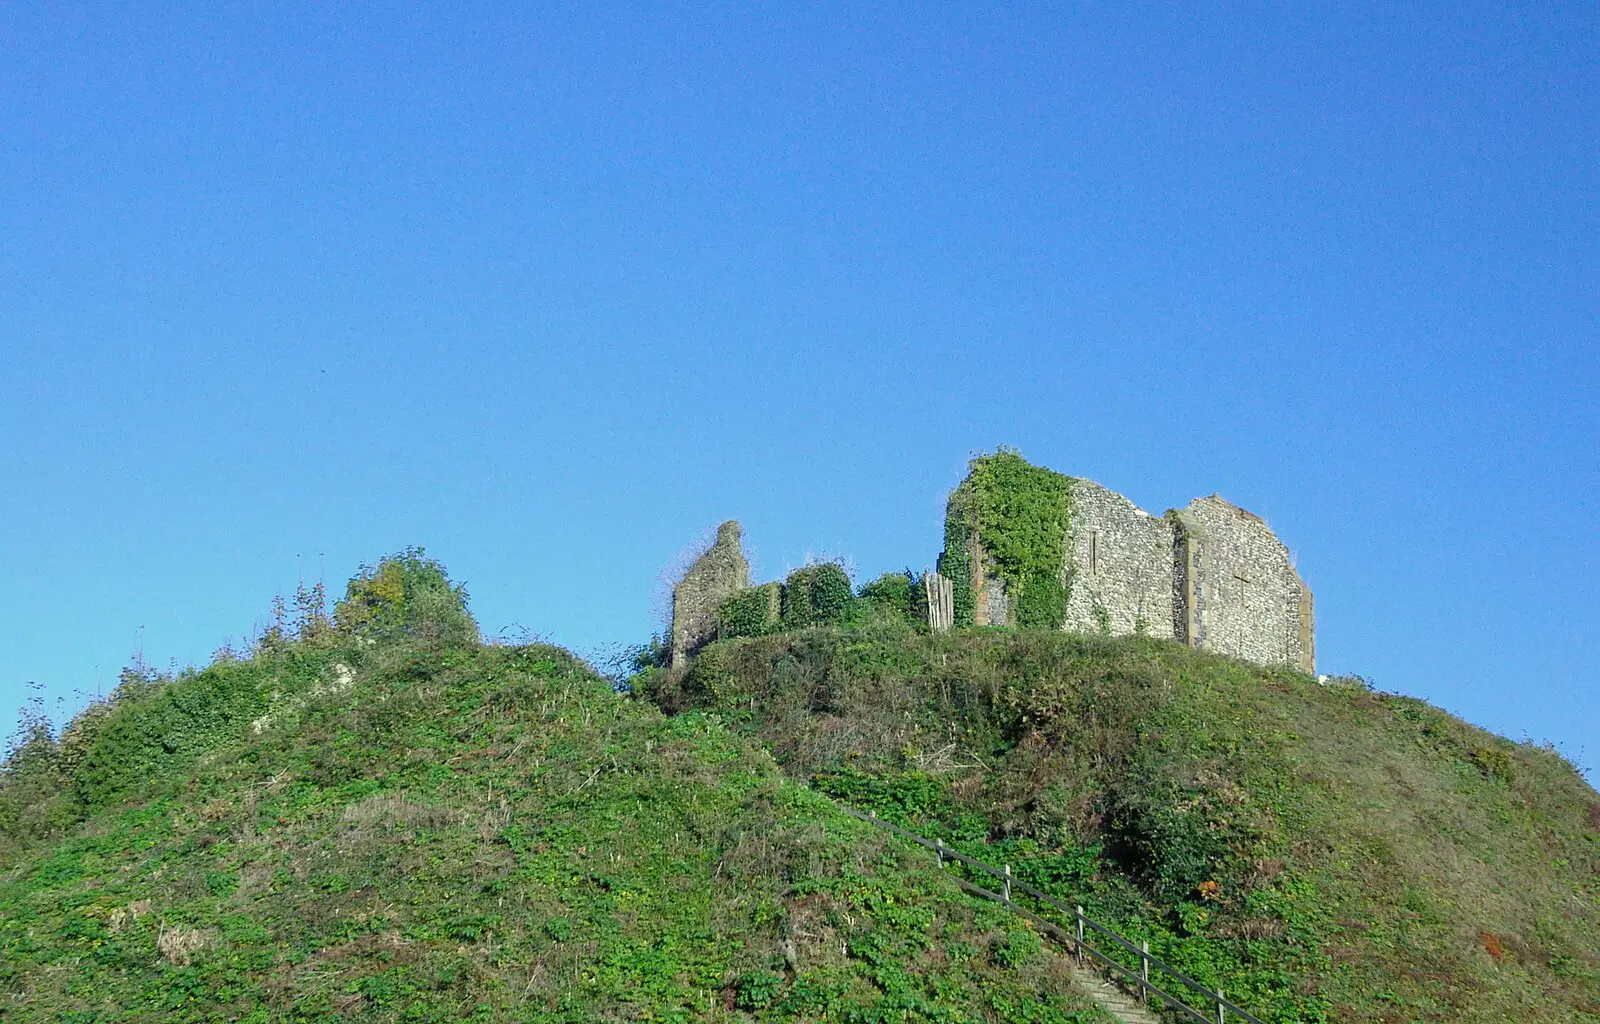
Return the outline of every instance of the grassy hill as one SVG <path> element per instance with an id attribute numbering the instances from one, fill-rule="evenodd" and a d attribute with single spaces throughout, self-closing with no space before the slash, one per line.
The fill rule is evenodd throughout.
<path id="1" fill-rule="evenodd" d="M 640 686 L 666 711 L 716 711 L 740 733 L 766 745 L 791 777 L 952 843 L 1073 900 L 1270 1020 L 1565 1021 L 1600 1019 L 1600 797 L 1554 751 L 1493 736 L 1420 701 L 1374 692 L 1356 679 L 1325 685 L 1297 673 L 1256 668 L 1165 641 L 1074 636 L 1051 631 L 971 630 L 936 636 L 880 616 L 876 622 L 724 641 L 707 648 L 686 672 L 648 674 Z"/>
<path id="2" fill-rule="evenodd" d="M 712 713 L 666 717 L 650 704 L 618 695 L 587 666 L 558 648 L 481 646 L 439 586 L 425 587 L 433 612 L 401 614 L 409 582 L 379 566 L 333 624 L 317 617 L 266 637 L 250 659 L 227 659 L 170 680 L 129 673 L 116 699 L 85 714 L 59 738 L 37 729 L 0 771 L 0 1018 L 9 1021 L 328 1021 L 895 1020 L 1089 1022 L 1105 1019 L 1066 984 L 1063 963 L 1005 911 L 972 902 L 914 852 L 785 778 L 760 746 L 729 732 Z"/>
<path id="3" fill-rule="evenodd" d="M 303 595 L 241 656 L 171 678 L 129 671 L 117 693 L 57 734 L 37 722 L 0 769 L 0 1020 L 531 1021 L 709 1020 L 1091 1022 L 1106 1019 L 1074 991 L 1067 963 L 1017 918 L 967 897 L 919 851 L 841 812 L 830 797 L 918 828 L 1073 901 L 1270 1021 L 1600 1021 L 1600 797 L 1554 752 L 1493 737 L 1419 701 L 1239 664 L 1167 642 L 990 628 L 930 636 L 897 611 L 907 587 L 877 581 L 839 609 L 841 622 L 713 643 L 684 671 L 644 666 L 630 696 L 557 647 L 482 645 L 460 589 L 417 551 L 362 571 L 329 620 L 319 594 Z"/>

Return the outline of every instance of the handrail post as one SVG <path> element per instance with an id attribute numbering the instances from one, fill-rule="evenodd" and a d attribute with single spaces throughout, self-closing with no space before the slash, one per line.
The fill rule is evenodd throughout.
<path id="1" fill-rule="evenodd" d="M 1139 994 L 1141 1002 L 1147 1004 L 1152 990 L 1171 1000 L 1161 989 L 1150 984 L 1150 967 L 1157 959 L 1151 956 L 1149 940 L 1142 940 L 1140 946 Z M 1086 927 L 1089 923 L 1082 906 L 1075 906 L 1075 928 L 1073 951 L 1081 964 L 1087 962 Z M 940 868 L 947 867 L 947 859 L 964 860 L 981 869 L 995 874 L 993 866 L 967 857 L 948 847 L 940 837 L 932 843 Z M 846 812 L 916 840 L 925 847 L 929 845 L 925 838 L 880 820 L 874 809 L 863 815 L 853 807 L 843 806 Z M 1216 1006 L 1215 1024 L 1227 1024 L 1227 1003 L 1224 991 L 1220 986 L 1208 994 Z M 1010 864 L 1005 864 L 1000 874 L 1003 882 L 1001 900 L 1011 907 L 1014 875 Z M 1132 950 L 1131 941 L 1096 923 L 1096 928 L 1127 949 Z M 1029 890 L 1048 904 L 1065 911 L 1064 906 L 1039 890 Z M 994 894 L 962 881 L 964 887 L 991 898 Z M 1202 987 L 1179 973 L 1178 979 L 1202 991 Z M 1200 1017 L 1199 1011 L 1184 1004 L 1179 1008 L 1186 1009 L 1193 1017 Z M 1117 967 L 1105 954 L 1097 950 L 1096 955 Z M 1121 973 L 1113 976 L 1117 978 L 1126 977 L 1128 972 L 1121 968 Z M 1163 964 L 1163 969 L 1175 974 L 1173 969 Z M 1025 915 L 1031 912 L 1012 906 Z M 1059 929 L 1051 925 L 1054 934 L 1059 934 Z M 1241 1010 L 1247 1019 L 1256 1019 Z"/>

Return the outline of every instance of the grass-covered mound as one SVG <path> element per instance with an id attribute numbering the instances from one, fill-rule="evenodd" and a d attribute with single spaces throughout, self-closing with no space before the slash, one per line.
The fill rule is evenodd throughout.
<path id="1" fill-rule="evenodd" d="M 9 1021 L 611 1021 L 615 1020 L 1102 1021 L 1065 983 L 1064 965 L 1013 917 L 963 896 L 916 851 L 841 813 L 822 797 L 786 780 L 767 754 L 705 713 L 666 717 L 648 703 L 619 696 L 585 664 L 551 646 L 484 647 L 450 614 L 411 624 L 384 604 L 401 601 L 402 581 L 379 567 L 343 606 L 343 620 L 270 637 L 249 660 L 227 660 L 171 680 L 130 677 L 116 701 L 83 717 L 58 740 L 40 730 L 0 770 L 0 1018 Z"/>
<path id="2" fill-rule="evenodd" d="M 1073 636 L 1052 631 L 969 630 L 938 636 L 885 622 L 869 628 L 811 630 L 711 645 L 685 673 L 648 673 L 639 683 L 666 711 L 715 710 L 746 735 L 764 742 L 791 776 L 952 842 L 1086 907 L 1270 1021 L 1600 1021 L 1600 800 L 1573 767 L 1550 750 L 1494 737 L 1418 700 L 1376 693 L 1353 679 L 1326 686 L 1297 673 L 1256 668 L 1163 641 Z"/>

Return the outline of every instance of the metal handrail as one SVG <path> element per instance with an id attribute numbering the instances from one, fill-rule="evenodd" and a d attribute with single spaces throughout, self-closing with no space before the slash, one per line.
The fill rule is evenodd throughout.
<path id="1" fill-rule="evenodd" d="M 835 802 L 847 814 L 885 829 L 936 853 L 941 868 L 947 859 L 957 861 L 1002 880 L 1002 891 L 995 892 L 956 876 L 954 879 L 962 889 L 998 903 L 1038 924 L 1074 951 L 1079 960 L 1093 959 L 1110 969 L 1113 978 L 1137 989 L 1143 1000 L 1153 993 L 1169 1006 L 1200 1024 L 1225 1024 L 1229 1013 L 1251 1024 L 1266 1024 L 1228 999 L 1221 989 L 1210 989 L 1149 952 L 1148 942 L 1138 945 L 1085 915 L 1081 906 L 1069 907 L 1041 890 L 1014 877 L 1009 864 L 1000 869 L 949 847 L 941 840 L 931 840 L 878 817 L 875 812 L 863 812 Z M 1191 989 L 1202 994 L 1216 1012 L 1211 1018 L 1148 980 L 1151 966 Z M 1017 890 L 1073 917 L 1077 934 L 1073 934 L 1013 901 L 1012 897 Z M 1085 929 L 1101 934 L 1140 959 L 1140 970 L 1137 974 L 1085 940 Z"/>

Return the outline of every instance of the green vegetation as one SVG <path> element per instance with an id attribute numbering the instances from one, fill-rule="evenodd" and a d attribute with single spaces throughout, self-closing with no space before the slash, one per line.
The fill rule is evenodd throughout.
<path id="1" fill-rule="evenodd" d="M 936 566 L 939 573 L 952 581 L 954 624 L 960 628 L 974 625 L 975 601 L 973 590 L 972 552 L 969 546 L 973 534 L 976 518 L 972 508 L 972 498 L 958 489 L 949 500 L 944 527 L 943 550 L 937 559 Z"/>
<path id="2" fill-rule="evenodd" d="M 479 639 L 478 627 L 468 611 L 464 586 L 451 583 L 442 565 L 426 557 L 422 548 L 411 548 L 382 560 L 375 566 L 364 566 L 348 584 L 346 598 L 335 606 L 334 621 L 342 632 L 367 639 L 381 639 L 405 636 L 443 643 L 473 643 Z"/>
<path id="3" fill-rule="evenodd" d="M 38 722 L 0 770 L 0 1017 L 8 1021 L 507 1021 L 714 1020 L 1086 1022 L 1104 1020 L 1064 983 L 1066 965 L 999 908 L 973 902 L 927 866 L 926 855 L 840 812 L 823 797 L 787 780 L 764 750 L 729 731 L 714 712 L 665 717 L 651 704 L 619 696 L 587 666 L 556 647 L 488 647 L 469 640 L 443 569 L 410 551 L 361 573 L 330 630 L 284 630 L 247 659 L 229 658 L 173 678 L 130 672 L 115 696 L 57 737 Z"/>
<path id="4" fill-rule="evenodd" d="M 720 639 L 750 638 L 814 625 L 843 623 L 852 618 L 856 605 L 848 575 L 842 566 L 834 562 L 822 562 L 793 570 L 781 585 L 775 582 L 745 589 L 724 601 L 715 612 Z"/>
<path id="5" fill-rule="evenodd" d="M 919 594 L 921 587 L 921 580 L 909 570 L 887 573 L 860 587 L 858 599 L 877 613 L 909 623 L 926 620 L 926 599 Z"/>
<path id="6" fill-rule="evenodd" d="M 1502 740 L 1416 700 L 1377 693 L 1353 680 L 1327 686 L 1292 671 L 1257 668 L 1161 640 L 1070 635 L 1051 630 L 926 632 L 882 622 L 866 629 L 818 629 L 709 646 L 687 672 L 653 677 L 649 693 L 667 711 L 718 712 L 738 731 L 767 745 L 789 776 L 996 864 L 1011 863 L 1020 876 L 1090 912 L 1270 1021 L 1600 1021 L 1600 800 L 1569 764 L 1548 749 Z"/>
<path id="7" fill-rule="evenodd" d="M 783 584 L 781 619 L 783 629 L 795 629 L 817 624 L 837 623 L 843 621 L 851 612 L 852 590 L 850 580 L 842 566 L 832 562 L 823 562 L 792 571 Z"/>
<path id="8" fill-rule="evenodd" d="M 718 637 L 725 639 L 764 636 L 776 630 L 780 623 L 782 586 L 775 582 L 745 589 L 723 603 L 717 610 Z"/>
<path id="9" fill-rule="evenodd" d="M 1070 519 L 1070 477 L 1028 463 L 1016 450 L 1002 447 L 994 453 L 977 456 L 969 464 L 967 476 L 948 501 L 943 552 L 939 560 L 939 571 L 953 581 L 956 626 L 971 626 L 974 621 L 971 538 L 977 536 L 985 556 L 993 562 L 985 570 L 1005 581 L 1019 626 L 1057 628 L 1065 620 L 1069 582 L 1062 577 Z"/>
<path id="10" fill-rule="evenodd" d="M 1497 738 L 1416 700 L 1231 661 L 1164 640 L 1073 635 L 1050 629 L 928 631 L 919 624 L 913 573 L 887 573 L 852 594 L 842 567 L 820 564 L 739 596 L 719 610 L 721 637 L 685 669 L 667 669 L 660 640 L 634 651 L 633 698 L 558 647 L 482 645 L 459 586 L 417 549 L 363 567 L 330 618 L 315 587 L 283 605 L 249 652 L 173 676 L 129 669 L 115 693 L 60 731 L 30 718 L 0 771 L 0 1019 L 22 1021 L 574 1021 L 1103 1022 L 1075 992 L 1061 952 L 1004 909 L 967 898 L 926 853 L 840 811 L 830 797 L 916 829 L 1059 895 L 1270 1021 L 1600 1021 L 1600 797 L 1553 751 Z M 1035 481 L 1031 499 L 973 519 L 1026 583 L 1057 527 L 1018 528 L 1064 492 L 1003 451 L 974 479 Z"/>

